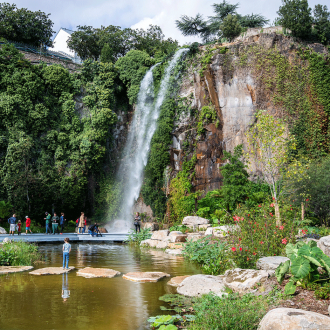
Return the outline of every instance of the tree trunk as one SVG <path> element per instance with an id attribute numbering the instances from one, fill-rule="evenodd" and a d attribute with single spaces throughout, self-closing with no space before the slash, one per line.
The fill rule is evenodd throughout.
<path id="1" fill-rule="evenodd" d="M 276 224 L 277 226 L 281 226 L 281 220 L 280 215 L 279 206 L 277 202 L 275 202 L 275 210 Z"/>
<path id="2" fill-rule="evenodd" d="M 304 221 L 305 209 L 304 208 L 304 204 L 302 201 L 301 206 L 301 220 Z"/>

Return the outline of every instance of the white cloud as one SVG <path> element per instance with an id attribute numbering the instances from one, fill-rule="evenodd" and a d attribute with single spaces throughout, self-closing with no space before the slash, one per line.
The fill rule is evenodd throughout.
<path id="1" fill-rule="evenodd" d="M 190 37 L 183 37 L 177 29 L 174 22 L 183 15 L 194 16 L 200 12 L 205 18 L 212 14 L 212 4 L 222 2 L 222 0 L 96 0 L 92 1 L 88 0 L 10 0 L 6 0 L 5 2 L 15 3 L 19 7 L 25 7 L 31 10 L 40 10 L 47 13 L 51 13 L 50 17 L 54 23 L 54 30 L 58 31 L 60 27 L 64 27 L 74 29 L 79 25 L 90 25 L 96 27 L 111 25 L 116 25 L 124 27 L 138 27 L 146 28 L 151 24 L 155 24 L 160 26 L 166 36 L 178 40 L 182 43 L 196 41 L 196 38 Z M 240 2 L 240 6 L 238 12 L 242 14 L 260 13 L 273 21 L 277 15 L 276 12 L 281 4 L 281 0 L 253 0 L 229 0 L 231 3 Z M 312 8 L 317 3 L 329 5 L 329 0 L 309 0 L 309 4 Z"/>

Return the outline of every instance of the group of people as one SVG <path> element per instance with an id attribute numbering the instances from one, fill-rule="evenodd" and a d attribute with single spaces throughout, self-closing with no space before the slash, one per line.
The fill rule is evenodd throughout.
<path id="1" fill-rule="evenodd" d="M 22 224 L 21 220 L 18 220 L 17 222 L 16 214 L 13 214 L 8 220 L 8 222 L 10 226 L 9 234 L 13 236 L 14 236 L 15 231 L 17 231 L 19 236 L 20 235 L 21 235 Z M 30 228 L 31 226 L 31 220 L 27 215 L 25 218 L 25 225 L 26 233 L 27 235 L 28 231 L 32 234 L 32 232 Z"/>
<path id="2" fill-rule="evenodd" d="M 64 230 L 64 226 L 66 219 L 64 218 L 64 214 L 65 213 L 61 212 L 61 217 L 58 217 L 57 213 L 55 211 L 52 217 L 48 212 L 45 212 L 46 217 L 43 219 L 45 220 L 46 234 L 51 234 L 55 235 L 55 230 L 57 233 L 58 234 L 62 234 Z M 51 232 L 50 225 L 51 223 L 52 225 L 52 230 Z M 61 229 L 59 233 L 59 224 Z"/>

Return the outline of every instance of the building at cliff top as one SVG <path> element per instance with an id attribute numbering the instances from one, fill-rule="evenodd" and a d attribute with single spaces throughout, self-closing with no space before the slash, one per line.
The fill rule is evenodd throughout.
<path id="1" fill-rule="evenodd" d="M 53 47 L 49 48 L 50 51 L 54 51 L 70 58 L 74 63 L 81 64 L 82 62 L 78 55 L 72 50 L 68 47 L 67 42 L 71 35 L 74 31 L 64 28 L 60 28 L 53 41 Z"/>

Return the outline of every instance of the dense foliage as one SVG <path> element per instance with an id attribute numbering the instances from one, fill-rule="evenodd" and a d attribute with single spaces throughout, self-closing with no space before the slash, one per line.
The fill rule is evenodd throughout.
<path id="1" fill-rule="evenodd" d="M 0 174 L 1 186 L 0 195 L 2 199 L 10 202 L 20 217 L 26 214 L 39 218 L 46 210 L 51 211 L 52 208 L 70 211 L 75 209 L 92 208 L 86 198 L 86 190 L 89 176 L 100 171 L 106 152 L 106 141 L 112 136 L 109 128 L 116 120 L 116 116 L 112 109 L 117 107 L 116 96 L 122 93 L 122 87 L 113 64 L 86 61 L 80 73 L 72 75 L 60 65 L 47 66 L 43 65 L 35 66 L 23 59 L 23 55 L 9 44 L 3 46 L 0 50 L 0 161 L 1 167 Z M 84 86 L 86 95 L 82 100 L 89 108 L 79 113 L 75 110 L 75 95 L 80 93 Z M 126 97 L 121 97 L 123 103 Z"/>
<path id="2" fill-rule="evenodd" d="M 0 3 L 0 37 L 7 39 L 7 40 L 24 43 L 38 47 L 52 46 L 52 36 L 54 32 L 52 29 L 53 23 L 49 18 L 49 14 L 39 11 L 34 12 L 29 10 L 26 8 L 17 8 L 15 4 L 4 3 Z"/>
<path id="3" fill-rule="evenodd" d="M 220 39 L 223 37 L 228 38 L 232 38 L 240 34 L 243 28 L 263 27 L 269 21 L 263 16 L 259 14 L 254 14 L 242 16 L 236 12 L 239 4 L 231 4 L 224 0 L 223 2 L 213 4 L 213 8 L 215 15 L 208 18 L 208 20 L 204 20 L 201 14 L 198 14 L 194 17 L 188 17 L 187 15 L 183 15 L 180 19 L 176 21 L 177 28 L 186 36 L 191 35 L 198 35 L 202 37 L 205 42 L 215 38 Z"/>
<path id="4" fill-rule="evenodd" d="M 111 26 L 98 28 L 94 28 L 91 26 L 78 26 L 78 30 L 72 33 L 68 42 L 68 46 L 78 54 L 84 60 L 89 58 L 96 60 L 103 54 L 102 60 L 114 62 L 121 57 L 126 55 L 131 50 L 145 51 L 149 56 L 156 57 L 161 57 L 165 54 L 169 54 L 177 48 L 178 43 L 170 38 L 166 39 L 160 27 L 152 25 L 146 30 L 140 29 L 133 29 L 127 28 L 123 29 L 118 26 Z M 106 51 L 107 53 L 106 59 L 104 56 Z"/>
<path id="5" fill-rule="evenodd" d="M 41 256 L 38 252 L 38 248 L 36 245 L 28 243 L 21 241 L 17 241 L 19 242 L 15 242 L 7 243 L 3 244 L 0 250 L 0 265 L 21 266 L 30 266 L 36 261 L 41 259 Z"/>

